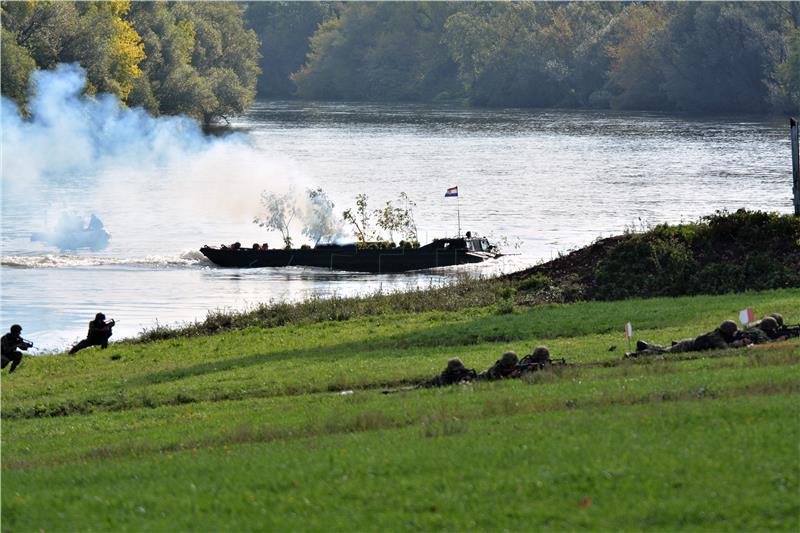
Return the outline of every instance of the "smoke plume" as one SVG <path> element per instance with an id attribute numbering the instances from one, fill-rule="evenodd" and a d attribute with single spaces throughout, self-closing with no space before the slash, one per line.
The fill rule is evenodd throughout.
<path id="1" fill-rule="evenodd" d="M 15 208 L 21 201 L 32 218 L 15 224 L 27 224 L 27 235 L 45 229 L 44 216 L 48 211 L 98 214 L 115 237 L 114 246 L 122 246 L 132 233 L 141 235 L 172 227 L 191 228 L 194 220 L 213 221 L 230 232 L 252 227 L 252 218 L 258 212 L 260 193 L 264 190 L 286 192 L 293 188 L 303 190 L 311 180 L 296 163 L 280 155 L 256 149 L 246 134 L 234 133 L 219 137 L 206 135 L 194 120 L 184 117 L 153 117 L 141 108 L 127 108 L 109 94 L 85 95 L 86 79 L 84 70 L 78 64 L 61 64 L 53 70 L 35 72 L 32 76 L 26 114 L 22 114 L 14 101 L 2 97 L 2 172 L 3 206 Z M 22 209 L 11 209 L 20 217 Z"/>
<path id="2" fill-rule="evenodd" d="M 93 251 L 98 251 L 107 247 L 111 235 L 105 230 L 102 221 L 92 213 L 87 223 L 80 215 L 68 213 L 62 213 L 55 227 L 43 232 L 39 232 L 31 234 L 31 241 L 43 242 L 56 247 L 61 251 L 72 251 L 82 249 L 89 249 Z"/>

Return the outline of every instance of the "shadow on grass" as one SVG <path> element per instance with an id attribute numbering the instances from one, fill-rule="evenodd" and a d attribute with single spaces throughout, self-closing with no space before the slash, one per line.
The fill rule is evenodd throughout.
<path id="1" fill-rule="evenodd" d="M 526 336 L 524 315 L 515 316 L 513 327 L 503 331 L 502 325 L 508 321 L 508 317 L 489 316 L 463 323 L 440 325 L 420 333 L 401 333 L 380 337 L 372 337 L 363 341 L 351 341 L 325 346 L 321 348 L 306 348 L 256 354 L 233 358 L 219 359 L 186 367 L 157 371 L 127 381 L 130 386 L 152 385 L 178 381 L 187 378 L 291 360 L 299 360 L 308 365 L 354 358 L 372 357 L 376 358 L 383 357 L 401 358 L 412 356 L 407 351 L 412 348 L 447 348 L 450 353 L 453 348 L 521 340 Z M 453 356 L 449 353 L 443 356 L 443 366 L 444 358 Z"/>
<path id="2" fill-rule="evenodd" d="M 453 350 L 462 347 L 530 340 L 532 350 L 534 342 L 568 336 L 579 336 L 619 329 L 609 319 L 592 322 L 593 332 L 585 322 L 575 333 L 568 323 L 542 331 L 542 326 L 536 327 L 534 312 L 529 312 L 509 317 L 491 315 L 464 322 L 442 324 L 422 332 L 402 333 L 380 337 L 371 337 L 362 341 L 349 341 L 317 348 L 304 348 L 249 355 L 235 358 L 219 359 L 182 368 L 157 371 L 128 381 L 128 385 L 151 385 L 178 381 L 183 379 L 284 361 L 298 361 L 310 365 L 367 357 L 376 359 L 388 357 L 398 359 L 414 355 L 406 352 L 412 348 L 444 348 L 447 352 L 442 355 L 442 366 L 453 354 Z M 585 363 L 609 366 L 624 364 L 625 360 L 615 355 L 610 359 L 606 357 L 596 361 L 584 361 Z M 559 354 L 567 357 L 571 354 Z"/>

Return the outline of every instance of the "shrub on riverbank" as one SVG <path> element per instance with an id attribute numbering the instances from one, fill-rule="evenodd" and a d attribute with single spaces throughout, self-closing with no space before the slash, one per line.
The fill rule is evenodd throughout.
<path id="1" fill-rule="evenodd" d="M 146 342 L 169 338 L 208 335 L 251 327 L 276 327 L 286 325 L 300 325 L 328 321 L 342 321 L 354 318 L 381 315 L 400 312 L 448 311 L 489 306 L 496 303 L 499 297 L 499 290 L 510 285 L 510 281 L 494 278 L 475 278 L 464 276 L 451 283 L 439 287 L 419 288 L 403 292 L 391 293 L 381 293 L 356 297 L 344 297 L 336 295 L 329 297 L 314 296 L 306 300 L 295 303 L 278 302 L 261 304 L 254 309 L 242 312 L 217 310 L 209 313 L 205 320 L 177 327 L 160 326 L 144 331 L 136 340 Z"/>
<path id="2" fill-rule="evenodd" d="M 555 260 L 508 276 L 523 287 L 532 287 L 523 296 L 523 301 L 571 301 L 575 299 L 613 300 L 637 297 L 713 294 L 786 287 L 800 287 L 800 218 L 772 213 L 754 212 L 741 209 L 734 213 L 718 212 L 695 223 L 676 225 L 663 224 L 643 233 L 632 233 L 602 240 Z"/>

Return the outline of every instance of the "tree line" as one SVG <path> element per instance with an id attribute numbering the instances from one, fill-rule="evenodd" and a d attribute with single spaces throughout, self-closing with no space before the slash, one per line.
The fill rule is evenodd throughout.
<path id="1" fill-rule="evenodd" d="M 132 2 L 125 0 L 80 2 L 42 1 L 2 2 L 2 94 L 14 99 L 24 106 L 30 76 L 34 69 L 49 69 L 61 62 L 78 62 L 87 71 L 87 93 L 106 92 L 114 94 L 129 106 L 141 106 L 154 114 L 185 114 L 207 123 L 247 110 L 254 100 L 259 72 L 259 41 L 255 32 L 246 26 L 243 5 L 223 2 Z"/>
<path id="2" fill-rule="evenodd" d="M 475 106 L 604 108 L 725 113 L 800 111 L 800 2 L 558 3 L 520 2 L 116 2 L 2 2 L 2 93 L 24 104 L 28 80 L 34 68 L 50 68 L 59 62 L 79 61 L 88 73 L 88 92 L 112 92 L 129 106 L 142 105 L 154 114 L 186 114 L 208 122 L 247 110 L 257 94 L 266 97 L 367 101 L 461 101 Z"/>
<path id="3" fill-rule="evenodd" d="M 403 2 L 369 3 L 352 2 L 329 7 L 325 4 L 303 5 L 306 17 L 319 23 L 308 39 L 307 56 L 282 74 L 292 83 L 284 94 L 267 85 L 259 89 L 270 95 L 280 94 L 322 99 L 429 101 L 459 99 L 477 106 L 576 107 L 705 112 L 783 112 L 800 110 L 800 2 L 653 2 L 612 3 L 568 2 Z M 265 61 L 272 51 L 263 47 Z M 253 27 L 267 28 L 270 24 L 257 24 Z"/>

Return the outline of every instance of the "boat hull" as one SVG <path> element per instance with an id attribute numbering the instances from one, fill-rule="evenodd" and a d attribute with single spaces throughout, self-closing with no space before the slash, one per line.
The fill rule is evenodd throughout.
<path id="1" fill-rule="evenodd" d="M 204 247 L 200 251 L 211 261 L 220 267 L 246 268 L 303 266 L 345 271 L 375 273 L 387 273 L 426 269 L 481 262 L 499 255 L 495 253 L 472 251 L 464 249 L 428 248 L 365 249 L 354 247 L 343 247 L 339 249 L 301 249 L 277 250 L 232 249 Z"/>

